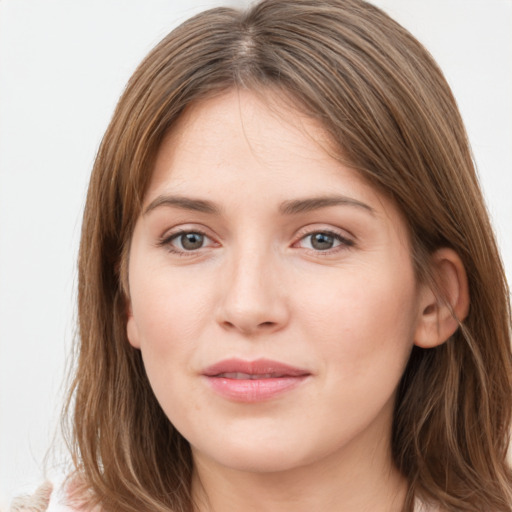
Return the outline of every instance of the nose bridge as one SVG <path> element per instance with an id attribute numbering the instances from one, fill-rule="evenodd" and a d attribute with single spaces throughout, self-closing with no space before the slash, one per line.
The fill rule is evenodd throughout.
<path id="1" fill-rule="evenodd" d="M 247 333 L 264 330 L 277 329 L 286 322 L 287 314 L 287 308 L 279 284 L 279 270 L 278 259 L 269 246 L 256 237 L 252 237 L 243 244 L 239 244 L 233 251 L 227 265 L 227 274 L 222 301 L 220 322 L 226 327 L 234 328 Z"/>

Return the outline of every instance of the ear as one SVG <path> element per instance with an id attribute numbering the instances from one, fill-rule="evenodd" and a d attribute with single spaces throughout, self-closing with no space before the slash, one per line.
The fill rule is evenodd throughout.
<path id="1" fill-rule="evenodd" d="M 443 248 L 436 251 L 431 257 L 431 268 L 435 283 L 435 289 L 427 284 L 423 285 L 420 295 L 419 304 L 419 317 L 414 340 L 416 345 L 423 348 L 432 348 L 442 344 L 458 329 L 459 325 L 467 316 L 470 302 L 467 275 L 461 259 L 453 249 Z"/>
<path id="2" fill-rule="evenodd" d="M 129 299 L 127 302 L 127 322 L 126 326 L 127 332 L 127 337 L 130 344 L 135 348 L 140 350 L 140 338 L 138 328 L 133 314 L 131 302 Z"/>

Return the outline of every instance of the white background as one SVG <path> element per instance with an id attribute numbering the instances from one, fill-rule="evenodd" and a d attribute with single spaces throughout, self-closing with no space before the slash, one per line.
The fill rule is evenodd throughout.
<path id="1" fill-rule="evenodd" d="M 61 404 L 64 370 L 74 333 L 76 269 L 75 265 L 81 218 L 89 172 L 102 135 L 125 83 L 139 61 L 171 28 L 198 11 L 218 4 L 244 6 L 247 1 L 137 0 L 0 0 L 0 509 L 16 494 L 43 481 L 43 459 L 54 433 Z M 458 100 L 468 131 L 509 277 L 512 278 L 512 20 L 512 0 L 374 0 L 425 43 L 444 70 Z"/>

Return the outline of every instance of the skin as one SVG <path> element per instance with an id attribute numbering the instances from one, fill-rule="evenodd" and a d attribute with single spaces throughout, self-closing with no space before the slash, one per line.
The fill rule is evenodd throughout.
<path id="1" fill-rule="evenodd" d="M 167 417 L 191 444 L 195 467 L 193 493 L 199 511 L 399 511 L 405 495 L 405 483 L 391 462 L 390 437 L 394 394 L 414 343 L 435 345 L 443 340 L 430 291 L 416 282 L 405 221 L 394 204 L 327 152 L 328 138 L 320 125 L 287 106 L 271 93 L 264 102 L 248 91 L 232 91 L 189 107 L 162 144 L 131 243 L 128 268 L 130 297 L 127 331 L 130 344 L 141 350 L 149 381 Z M 232 357 L 248 360 L 267 358 L 308 370 L 309 376 L 296 387 L 269 400 L 253 403 L 234 402 L 216 393 L 200 374 L 207 366 Z M 342 203 L 285 213 L 282 206 L 305 198 L 345 197 Z M 333 233 L 332 249 L 317 249 L 312 233 Z M 211 202 L 216 211 L 198 211 L 198 203 L 168 201 L 170 196 Z M 186 250 L 181 232 L 204 233 L 204 238 L 193 238 L 196 248 Z M 449 276 L 457 276 L 454 265 L 441 258 Z"/>

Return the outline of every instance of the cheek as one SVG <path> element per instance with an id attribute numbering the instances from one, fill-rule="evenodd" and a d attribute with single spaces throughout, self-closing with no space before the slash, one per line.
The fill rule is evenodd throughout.
<path id="1" fill-rule="evenodd" d="M 308 302 L 299 305 L 302 324 L 307 331 L 309 339 L 316 340 L 329 359 L 330 367 L 336 366 L 339 375 L 344 375 L 347 381 L 368 378 L 371 383 L 379 375 L 389 374 L 391 379 L 396 379 L 397 375 L 401 375 L 413 344 L 416 321 L 416 301 L 415 282 L 412 269 L 390 271 L 390 266 L 383 265 L 376 268 L 352 268 L 334 275 L 328 282 L 329 286 L 321 286 L 313 280 L 309 283 L 307 296 Z"/>
<path id="2" fill-rule="evenodd" d="M 173 352 L 180 343 L 187 344 L 203 326 L 210 309 L 210 302 L 208 298 L 208 290 L 206 286 L 201 286 L 188 276 L 186 272 L 170 272 L 168 268 L 145 268 L 141 278 L 134 272 L 130 283 L 133 315 L 139 331 L 142 349 L 146 348 L 160 352 Z"/>
<path id="3" fill-rule="evenodd" d="M 313 299 L 309 304 L 309 312 L 304 308 L 302 317 L 308 331 L 307 337 L 315 342 L 315 349 L 321 356 L 322 366 L 319 373 L 322 377 L 328 411 L 337 411 L 337 416 L 344 419 L 347 431 L 354 433 L 370 424 L 386 409 L 385 421 L 391 421 L 393 398 L 409 357 L 413 344 L 414 322 L 414 298 L 413 287 L 404 282 L 400 283 L 393 279 L 385 279 L 365 273 L 366 279 L 362 280 L 346 277 L 336 283 L 338 291 L 317 291 L 323 298 L 321 303 Z M 340 426 L 339 421 L 335 423 L 333 437 Z"/>
<path id="4" fill-rule="evenodd" d="M 210 312 L 207 286 L 201 288 L 195 281 L 192 286 L 190 276 L 186 278 L 186 272 L 171 273 L 165 268 L 152 268 L 143 265 L 144 271 L 137 275 L 139 268 L 134 265 L 130 283 L 133 316 L 128 322 L 128 333 L 131 324 L 138 334 L 139 345 L 148 379 L 157 399 L 168 417 L 175 419 L 181 417 L 183 411 L 190 407 L 197 408 L 198 393 L 193 393 L 191 388 L 196 382 L 189 377 L 194 376 L 193 359 L 200 346 L 201 334 L 208 319 L 212 316 Z M 187 403 L 182 403 L 182 394 L 175 391 L 187 387 Z"/>
<path id="5" fill-rule="evenodd" d="M 156 397 L 162 406 L 168 417 L 179 417 L 184 407 L 198 407 L 193 393 L 187 395 L 187 404 L 181 403 L 181 393 L 176 393 L 176 389 L 182 389 L 185 384 L 190 388 L 190 377 L 194 371 L 191 365 L 194 353 L 198 350 L 201 330 L 204 328 L 205 318 L 210 317 L 208 302 L 203 295 L 198 294 L 198 285 L 191 286 L 190 281 L 175 275 L 169 275 L 165 268 L 150 269 L 146 266 L 141 280 L 134 272 L 130 284 L 133 316 L 128 321 L 128 332 L 136 330 L 146 373 Z"/>

